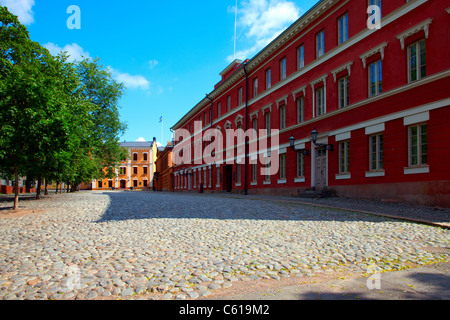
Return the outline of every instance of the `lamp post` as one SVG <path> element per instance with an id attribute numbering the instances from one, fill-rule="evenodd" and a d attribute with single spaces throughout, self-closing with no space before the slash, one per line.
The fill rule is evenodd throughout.
<path id="1" fill-rule="evenodd" d="M 315 128 L 314 129 L 311 133 L 312 141 L 315 147 L 322 149 L 325 149 L 329 151 L 334 151 L 334 145 L 330 144 L 325 144 L 317 143 L 318 136 L 319 134 Z"/>
<path id="2" fill-rule="evenodd" d="M 291 149 L 295 151 L 299 152 L 304 155 L 307 156 L 311 155 L 310 154 L 309 150 L 305 149 L 301 149 L 297 150 L 295 148 L 295 137 L 292 135 L 289 140 Z"/>

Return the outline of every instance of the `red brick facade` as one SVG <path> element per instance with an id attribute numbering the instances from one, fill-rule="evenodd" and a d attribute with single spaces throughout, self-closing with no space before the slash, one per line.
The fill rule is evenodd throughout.
<path id="1" fill-rule="evenodd" d="M 450 206 L 450 168 L 446 165 L 450 157 L 446 144 L 450 139 L 450 127 L 447 123 L 450 115 L 450 10 L 445 1 L 415 0 L 398 0 L 382 1 L 381 29 L 368 29 L 368 1 L 354 0 L 340 1 L 332 0 L 320 2 L 253 58 L 244 63 L 236 61 L 221 73 L 222 79 L 211 93 L 186 114 L 172 129 L 185 129 L 194 134 L 194 121 L 203 120 L 202 132 L 212 128 L 220 130 L 225 137 L 225 128 L 266 129 L 266 122 L 269 118 L 271 129 L 279 129 L 280 171 L 268 179 L 258 172 L 255 176 L 251 161 L 267 150 L 258 150 L 258 154 L 246 153 L 246 164 L 203 163 L 203 164 L 184 163 L 174 166 L 174 183 L 176 191 L 198 191 L 201 183 L 205 191 L 229 191 L 243 193 L 299 194 L 309 189 L 330 190 L 341 196 L 397 199 L 417 204 Z M 312 142 L 311 133 L 315 129 L 320 133 L 316 145 Z M 334 146 L 332 151 L 321 148 L 318 143 Z M 290 147 L 290 138 L 295 139 L 294 148 Z M 266 82 L 270 70 L 270 85 Z"/>

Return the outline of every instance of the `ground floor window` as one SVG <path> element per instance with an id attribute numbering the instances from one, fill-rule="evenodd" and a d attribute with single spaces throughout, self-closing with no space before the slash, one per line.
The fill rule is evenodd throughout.
<path id="1" fill-rule="evenodd" d="M 301 151 L 297 151 L 297 177 L 304 177 L 304 155 Z"/>
<path id="2" fill-rule="evenodd" d="M 372 171 L 383 170 L 384 162 L 384 141 L 383 134 L 378 134 L 369 137 L 369 169 Z"/>
<path id="3" fill-rule="evenodd" d="M 413 166 L 426 165 L 428 161 L 428 157 L 427 150 L 428 147 L 427 142 L 427 124 L 420 124 L 409 127 L 409 166 Z"/>
<path id="4" fill-rule="evenodd" d="M 279 178 L 282 179 L 286 179 L 286 154 L 281 154 L 279 157 L 279 163 L 280 167 Z"/>
<path id="5" fill-rule="evenodd" d="M 341 174 L 350 172 L 349 167 L 349 141 L 344 141 L 339 143 L 339 173 Z"/>

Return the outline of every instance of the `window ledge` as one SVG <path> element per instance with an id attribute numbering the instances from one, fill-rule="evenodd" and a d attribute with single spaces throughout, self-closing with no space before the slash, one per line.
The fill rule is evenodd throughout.
<path id="1" fill-rule="evenodd" d="M 335 177 L 336 180 L 340 180 L 351 179 L 351 174 L 349 173 L 345 173 L 347 174 L 336 174 Z"/>
<path id="2" fill-rule="evenodd" d="M 264 185 L 268 185 L 271 184 L 271 181 L 264 181 L 263 183 Z"/>
<path id="3" fill-rule="evenodd" d="M 287 180 L 285 179 L 278 179 L 277 183 L 279 184 L 283 184 L 287 183 Z"/>
<path id="4" fill-rule="evenodd" d="M 384 177 L 385 175 L 385 171 L 383 170 L 381 171 L 369 171 L 365 173 L 365 177 L 367 178 L 374 177 Z"/>
<path id="5" fill-rule="evenodd" d="M 250 185 L 252 186 L 256 186 L 257 184 L 257 182 L 251 182 Z"/>
<path id="6" fill-rule="evenodd" d="M 405 175 L 416 174 L 420 174 L 429 173 L 430 171 L 430 170 L 429 166 L 417 166 L 415 167 L 408 167 L 404 168 L 404 173 Z"/>
<path id="7" fill-rule="evenodd" d="M 294 182 L 297 183 L 302 183 L 306 181 L 305 178 L 306 177 L 299 177 L 295 178 Z"/>

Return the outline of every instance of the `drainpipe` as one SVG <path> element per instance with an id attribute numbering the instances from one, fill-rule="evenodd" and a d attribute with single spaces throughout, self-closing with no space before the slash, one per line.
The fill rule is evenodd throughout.
<path id="1" fill-rule="evenodd" d="M 244 195 L 248 195 L 248 181 L 247 177 L 248 169 L 248 140 L 247 136 L 244 136 L 245 149 L 244 170 Z M 245 93 L 246 97 L 245 106 L 245 132 L 247 132 L 248 128 L 248 73 L 246 68 L 248 61 L 243 62 L 243 67 L 245 74 Z"/>
<path id="2" fill-rule="evenodd" d="M 210 113 L 210 127 L 212 133 L 213 127 L 213 123 L 212 119 L 213 115 L 213 102 L 214 100 L 207 94 L 206 93 L 206 98 L 210 100 L 211 104 Z M 210 179 L 211 184 L 210 189 L 211 187 L 211 191 L 213 194 L 213 189 L 212 172 L 212 164 L 210 167 L 210 171 L 211 181 Z M 212 143 L 212 135 L 210 141 L 210 147 Z M 212 158 L 212 151 L 210 155 Z"/>

